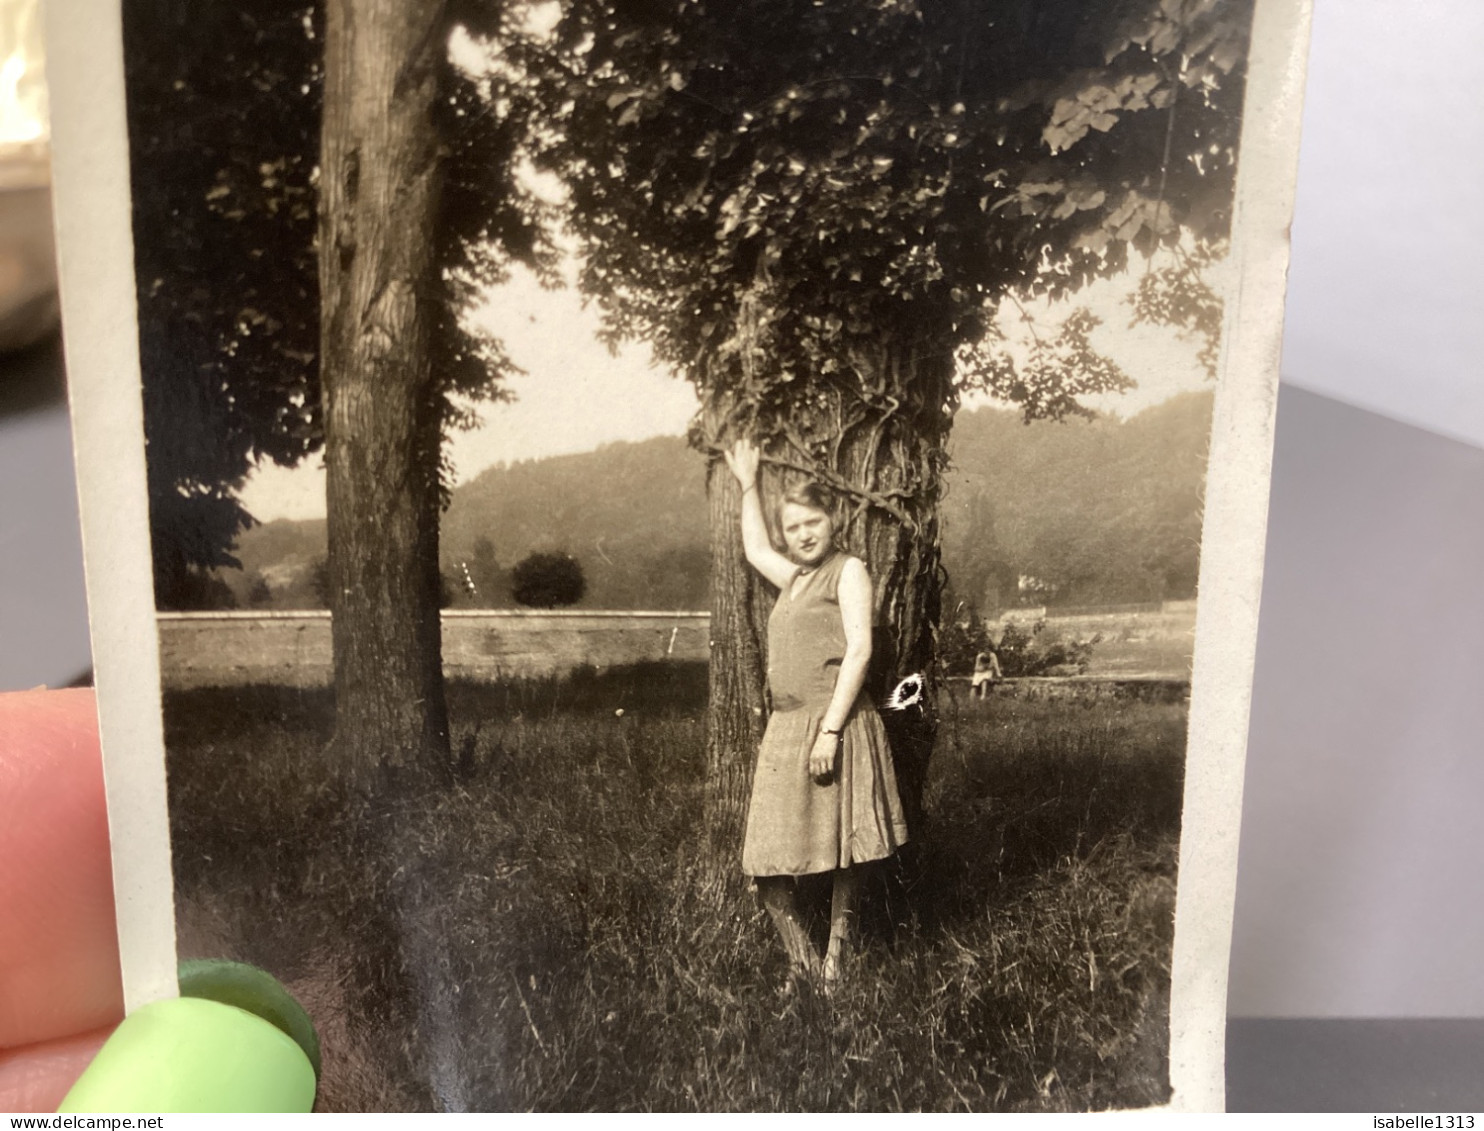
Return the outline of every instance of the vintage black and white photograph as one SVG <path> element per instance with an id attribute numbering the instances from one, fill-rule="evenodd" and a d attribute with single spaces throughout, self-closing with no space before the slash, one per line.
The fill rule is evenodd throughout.
<path id="1" fill-rule="evenodd" d="M 324 1043 L 321 1110 L 752 1111 L 1087 1111 L 1179 1105 L 1180 976 L 1221 1008 L 1226 920 L 1181 976 L 1176 911 L 1192 835 L 1235 835 L 1237 798 L 1193 830 L 1185 787 L 1203 752 L 1188 725 L 1194 695 L 1245 724 L 1246 686 L 1202 688 L 1195 630 L 1250 665 L 1247 621 L 1209 612 L 1209 489 L 1224 451 L 1257 451 L 1239 581 L 1256 593 L 1267 444 L 1276 361 L 1231 348 L 1237 330 L 1276 342 L 1278 304 L 1241 306 L 1244 281 L 1281 299 L 1283 214 L 1244 256 L 1239 186 L 1286 206 L 1296 92 L 1268 106 L 1267 184 L 1250 182 L 1243 110 L 1260 63 L 1252 0 L 242 0 L 121 2 L 133 294 L 152 576 L 115 579 L 154 598 L 177 953 L 245 960 L 275 973 L 308 1008 Z M 1184 1056 L 1219 1082 L 1219 1033 Z"/>

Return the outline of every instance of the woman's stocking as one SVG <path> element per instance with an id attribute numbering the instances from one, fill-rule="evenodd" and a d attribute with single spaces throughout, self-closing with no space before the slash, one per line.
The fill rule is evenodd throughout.
<path id="1" fill-rule="evenodd" d="M 813 975 L 819 968 L 819 957 L 809 937 L 808 930 L 798 910 L 794 881 L 791 877 L 758 877 L 757 886 L 761 902 L 770 915 L 781 937 L 792 966 Z"/>
<path id="2" fill-rule="evenodd" d="M 835 872 L 832 892 L 829 939 L 824 965 L 824 976 L 827 981 L 835 981 L 841 977 L 846 954 L 853 933 L 858 889 L 859 869 L 848 867 Z"/>

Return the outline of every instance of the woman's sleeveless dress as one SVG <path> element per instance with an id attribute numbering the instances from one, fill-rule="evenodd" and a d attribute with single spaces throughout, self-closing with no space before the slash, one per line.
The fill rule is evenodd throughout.
<path id="1" fill-rule="evenodd" d="M 768 679 L 773 709 L 759 750 L 743 844 L 743 871 L 750 876 L 795 875 L 823 872 L 888 856 L 908 838 L 890 753 L 881 719 L 863 691 L 844 725 L 836 773 L 822 786 L 809 776 L 808 759 L 830 702 L 845 649 L 844 625 L 837 594 L 840 575 L 848 557 L 838 551 L 812 571 L 801 570 L 779 596 L 768 622 Z"/>

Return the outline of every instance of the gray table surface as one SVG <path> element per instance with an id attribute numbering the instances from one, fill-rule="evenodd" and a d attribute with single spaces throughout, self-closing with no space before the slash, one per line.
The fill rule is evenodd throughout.
<path id="1" fill-rule="evenodd" d="M 1450 1019 L 1231 1019 L 1227 1025 L 1227 1110 L 1233 1112 L 1325 1112 L 1432 1113 L 1484 1112 L 1484 1020 Z"/>

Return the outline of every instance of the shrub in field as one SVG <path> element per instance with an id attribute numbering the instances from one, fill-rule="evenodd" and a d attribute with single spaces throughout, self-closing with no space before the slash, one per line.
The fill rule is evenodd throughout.
<path id="1" fill-rule="evenodd" d="M 1047 628 L 1045 619 L 1039 619 L 1027 628 L 1013 621 L 1005 626 L 998 647 L 1002 670 L 1006 676 L 1028 677 L 1033 676 L 1079 674 L 1086 672 L 1093 649 L 1101 640 L 1100 634 L 1085 640 L 1067 638 Z"/>
<path id="2" fill-rule="evenodd" d="M 581 566 L 571 555 L 560 552 L 545 553 L 538 552 L 528 555 L 515 566 L 511 574 L 511 595 L 518 604 L 536 608 L 550 608 L 573 605 L 581 599 L 587 587 Z"/>
<path id="3" fill-rule="evenodd" d="M 1028 627 L 1013 621 L 1004 626 L 997 645 L 985 620 L 972 612 L 967 617 L 947 625 L 940 631 L 938 643 L 939 664 L 945 675 L 962 676 L 972 674 L 977 654 L 993 650 L 998 653 L 1003 674 L 1008 677 L 1078 674 L 1086 673 L 1094 647 L 1102 640 L 1100 635 L 1087 639 L 1069 639 L 1048 628 L 1045 619 L 1039 619 Z"/>
<path id="4" fill-rule="evenodd" d="M 939 633 L 937 644 L 938 661 L 941 670 L 945 675 L 964 676 L 972 673 L 977 654 L 992 649 L 993 643 L 984 619 L 970 610 L 966 616 L 944 624 Z"/>

